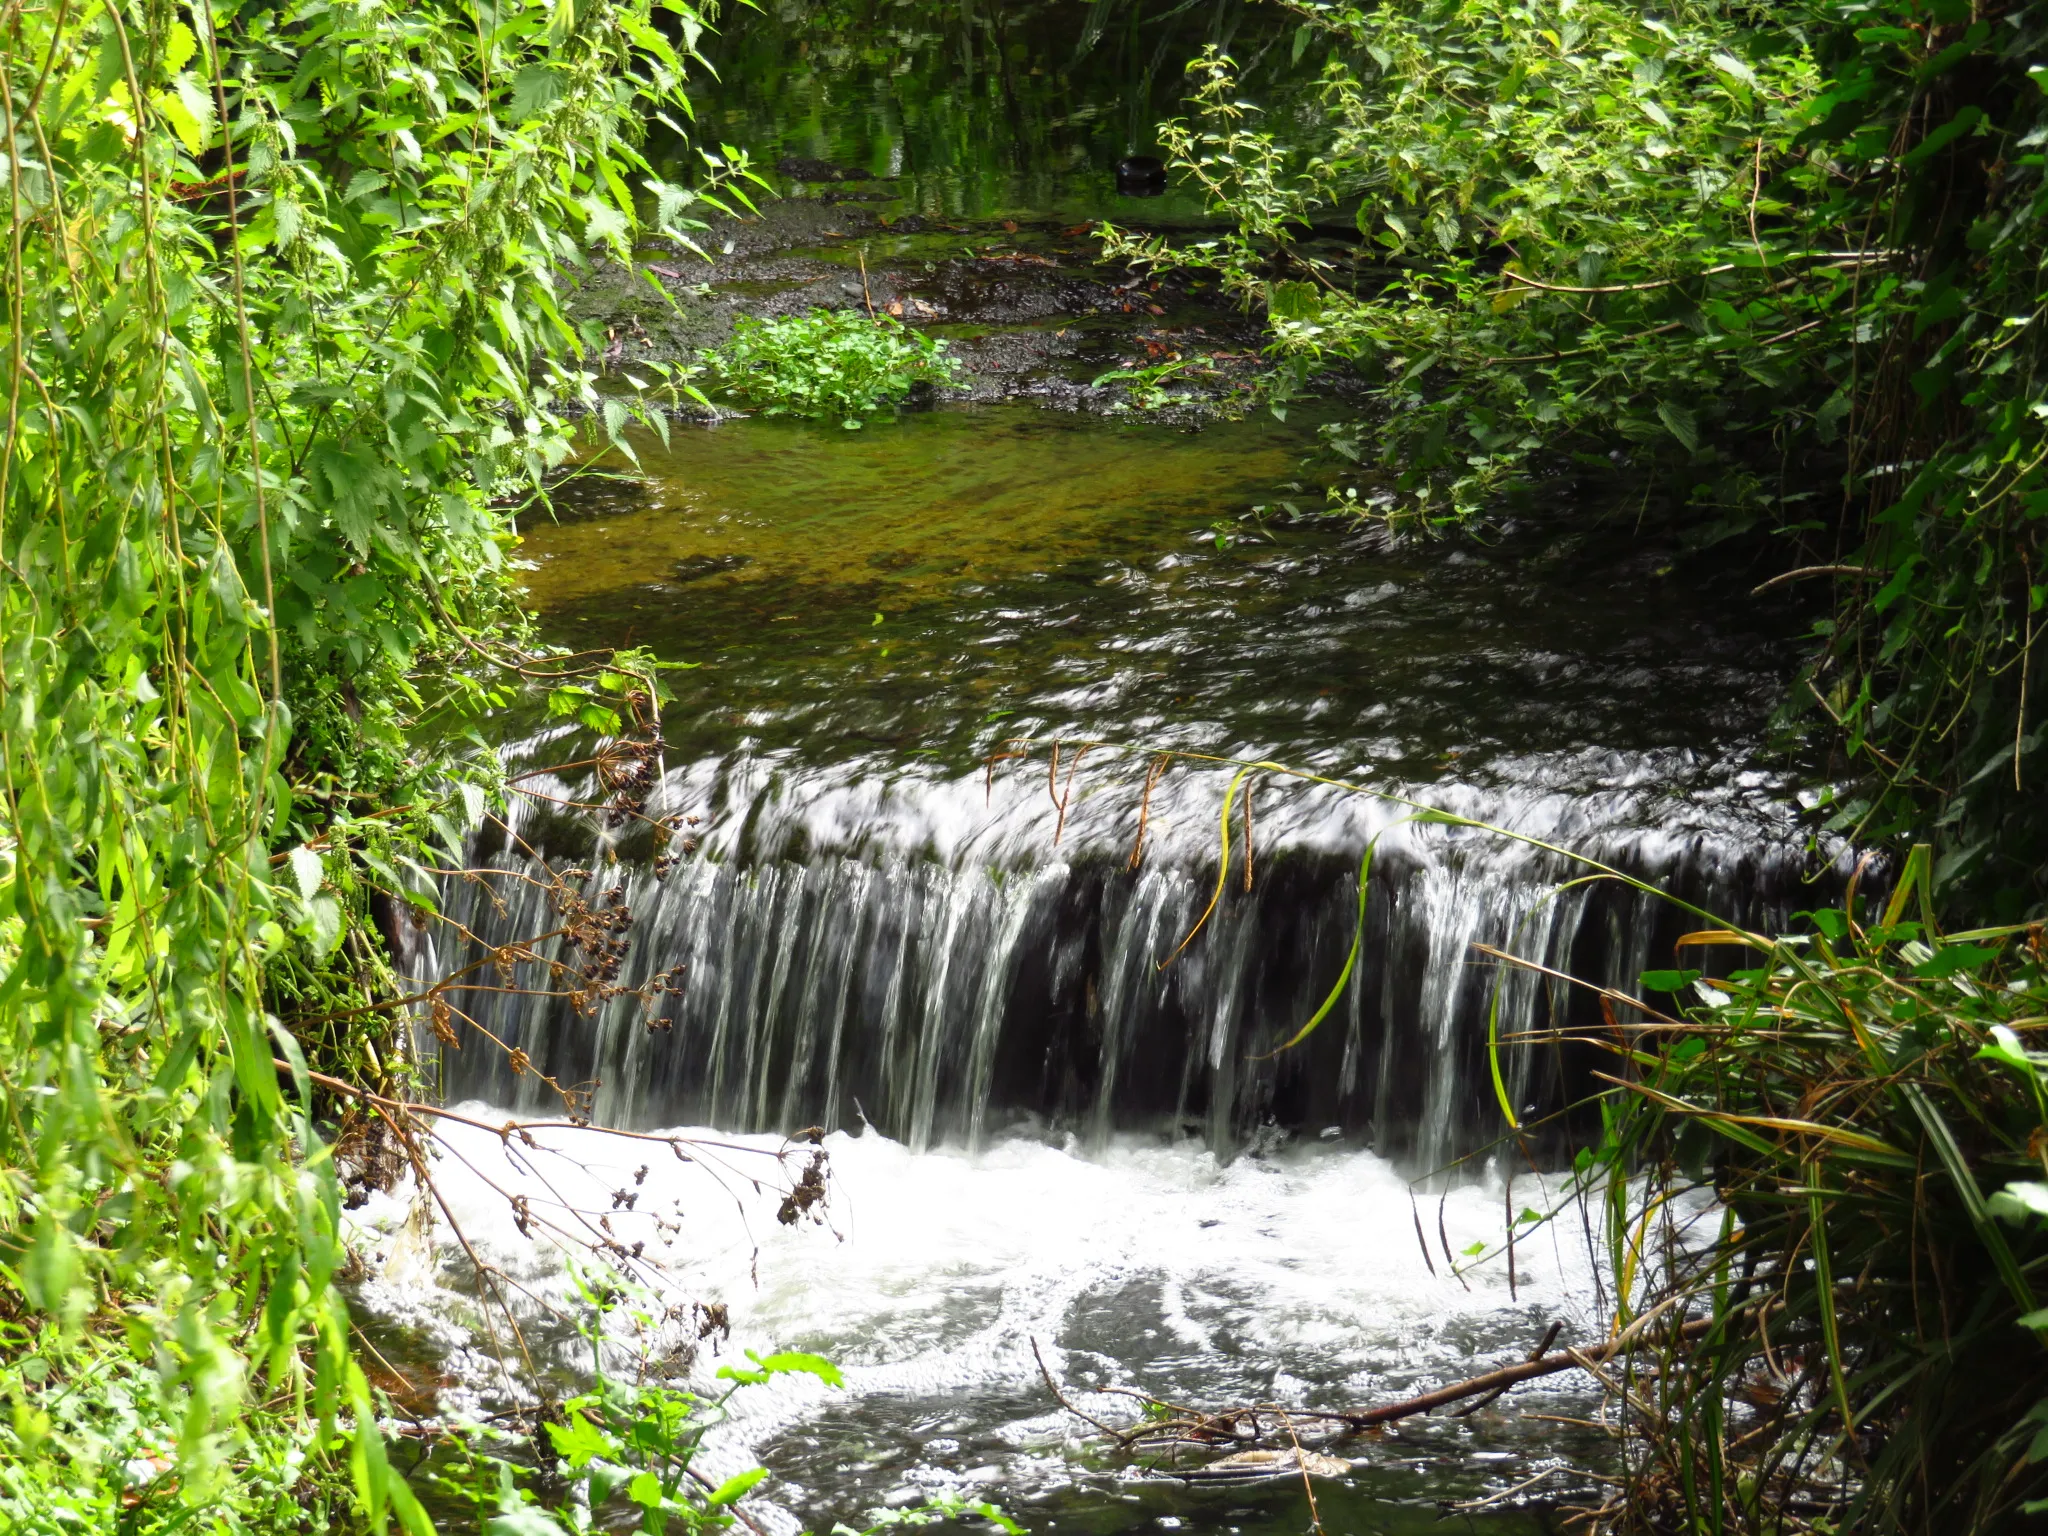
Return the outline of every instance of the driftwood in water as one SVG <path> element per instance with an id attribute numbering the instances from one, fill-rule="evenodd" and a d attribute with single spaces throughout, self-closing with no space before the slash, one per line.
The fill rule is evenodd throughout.
<path id="1" fill-rule="evenodd" d="M 1311 1450 L 1310 1449 L 1255 1449 L 1228 1455 L 1199 1467 L 1174 1471 L 1173 1475 L 1189 1482 L 1236 1484 L 1258 1482 L 1293 1476 L 1341 1477 L 1351 1470 L 1351 1462 Z"/>

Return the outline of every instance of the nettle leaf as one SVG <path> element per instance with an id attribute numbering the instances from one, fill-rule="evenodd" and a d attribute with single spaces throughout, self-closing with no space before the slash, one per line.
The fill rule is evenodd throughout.
<path id="1" fill-rule="evenodd" d="M 207 93 L 190 74 L 176 77 L 169 90 L 156 92 L 151 98 L 153 104 L 171 126 L 187 153 L 195 157 L 203 153 L 211 136 L 214 119 L 214 105 Z"/>
<path id="2" fill-rule="evenodd" d="M 584 212 L 586 220 L 585 243 L 590 245 L 607 244 L 622 249 L 630 233 L 629 221 L 617 208 L 592 194 L 578 200 L 578 207 Z"/>
<path id="3" fill-rule="evenodd" d="M 1760 81 L 1752 68 L 1742 60 L 1727 52 L 1717 52 L 1710 58 L 1714 67 L 1753 89 L 1760 88 Z"/>
<path id="4" fill-rule="evenodd" d="M 312 848 L 302 845 L 291 850 L 289 856 L 289 863 L 301 897 L 309 901 L 318 893 L 325 879 L 323 862 L 320 854 Z"/>
<path id="5" fill-rule="evenodd" d="M 333 896 L 324 894 L 313 897 L 305 903 L 306 917 L 305 928 L 316 959 L 324 959 L 338 947 L 346 931 L 346 918 L 340 903 Z"/>
<path id="6" fill-rule="evenodd" d="M 327 494 L 325 510 L 335 527 L 360 556 L 368 553 L 378 528 L 380 473 L 372 449 L 365 445 L 346 450 L 329 442 L 316 445 L 309 458 L 311 477 Z"/>
<path id="7" fill-rule="evenodd" d="M 545 64 L 530 64 L 520 69 L 514 77 L 508 111 L 513 121 L 524 122 L 538 115 L 560 98 L 563 92 L 563 77 L 559 71 Z"/>
<path id="8" fill-rule="evenodd" d="M 1684 446 L 1688 453 L 1697 453 L 1699 449 L 1699 439 L 1696 419 L 1692 411 L 1672 401 L 1660 399 L 1656 407 L 1658 417 L 1673 436 Z"/>
<path id="9" fill-rule="evenodd" d="M 196 54 L 197 40 L 190 27 L 181 21 L 173 21 L 165 31 L 160 62 L 166 74 L 174 76 L 180 73 Z"/>

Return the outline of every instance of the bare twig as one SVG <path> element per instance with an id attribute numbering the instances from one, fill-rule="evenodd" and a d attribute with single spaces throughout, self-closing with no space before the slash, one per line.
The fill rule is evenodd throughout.
<path id="1" fill-rule="evenodd" d="M 1068 1412 L 1090 1424 L 1108 1435 L 1117 1436 L 1120 1432 L 1109 1425 L 1078 1408 L 1068 1399 L 1051 1374 L 1044 1360 L 1035 1336 L 1030 1339 L 1032 1351 L 1042 1377 L 1053 1395 Z"/>
<path id="2" fill-rule="evenodd" d="M 1823 564 L 1796 568 L 1779 574 L 1764 581 L 1751 590 L 1751 595 L 1755 596 L 1783 584 L 1813 576 L 1828 575 L 1841 575 L 1858 576 L 1866 574 L 1866 569 L 1858 565 L 1836 564 Z"/>

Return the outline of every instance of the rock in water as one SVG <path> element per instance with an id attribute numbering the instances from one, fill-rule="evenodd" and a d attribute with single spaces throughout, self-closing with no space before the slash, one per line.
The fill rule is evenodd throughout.
<path id="1" fill-rule="evenodd" d="M 1119 161 L 1116 167 L 1117 190 L 1122 195 L 1136 197 L 1159 196 L 1166 190 L 1167 173 L 1165 164 L 1157 157 L 1145 155 L 1129 155 Z"/>
<path id="2" fill-rule="evenodd" d="M 740 554 L 700 554 L 682 557 L 671 567 L 670 580 L 678 583 L 694 581 L 742 568 L 751 563 L 752 556 Z"/>

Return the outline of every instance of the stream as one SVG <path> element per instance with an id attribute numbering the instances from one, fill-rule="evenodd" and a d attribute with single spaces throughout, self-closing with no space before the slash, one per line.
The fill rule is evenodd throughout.
<path id="1" fill-rule="evenodd" d="M 857 431 L 757 417 L 684 424 L 638 439 L 639 474 L 578 481 L 521 533 L 524 593 L 548 639 L 576 648 L 639 644 L 676 663 L 648 815 L 689 827 L 671 848 L 541 798 L 471 852 L 495 877 L 450 886 L 452 930 L 418 937 L 412 969 L 439 975 L 552 925 L 543 871 L 579 863 L 633 915 L 619 979 L 678 978 L 658 1015 L 626 997 L 587 1013 L 544 993 L 559 941 L 464 1003 L 474 1034 L 439 1053 L 444 1098 L 485 1120 L 561 1107 L 505 1050 L 586 1091 L 597 1122 L 642 1131 L 687 1127 L 743 1150 L 816 1126 L 833 1169 L 825 1219 L 784 1226 L 730 1194 L 746 1173 L 656 1159 L 570 1132 L 523 1158 L 487 1131 L 451 1126 L 440 1174 L 452 1211 L 479 1252 L 538 1287 L 560 1286 L 560 1258 L 517 1231 L 501 1189 L 543 1200 L 641 1190 L 618 1229 L 676 1254 L 676 1296 L 727 1306 L 732 1336 L 702 1345 L 699 1371 L 767 1349 L 813 1350 L 844 1367 L 844 1389 L 793 1376 L 741 1394 L 712 1458 L 772 1473 L 750 1504 L 777 1532 L 820 1531 L 948 1489 L 998 1501 L 1032 1532 L 1301 1532 L 1312 1518 L 1300 1480 L 1207 1489 L 1117 1463 L 1051 1399 L 1032 1346 L 1094 1413 L 1131 1411 L 1095 1388 L 1133 1385 L 1178 1400 L 1332 1406 L 1390 1399 L 1521 1357 L 1555 1318 L 1569 1340 L 1600 1328 L 1602 1280 L 1576 1213 L 1523 1237 L 1518 1266 L 1452 1267 L 1557 1188 L 1527 1165 L 1561 1166 L 1603 1056 L 1547 1037 L 1601 1020 L 1584 989 L 1484 960 L 1479 943 L 1630 993 L 1697 918 L 1615 877 L 1624 874 L 1740 923 L 1780 924 L 1835 878 L 1765 751 L 1769 717 L 1796 656 L 1797 618 L 1747 598 L 1755 577 L 1632 534 L 1644 499 L 1625 485 L 1478 540 L 1403 541 L 1326 503 L 1344 464 L 1318 428 L 1343 416 L 1331 401 L 1234 419 L 1205 400 L 1150 414 L 1094 380 L 1129 359 L 1200 353 L 1225 392 L 1257 349 L 1257 326 L 1189 283 L 1151 288 L 1095 263 L 1077 218 L 1192 225 L 1198 202 L 1120 197 L 1110 167 L 1172 109 L 1179 63 L 1225 24 L 1274 90 L 1314 68 L 1243 6 L 1183 6 L 1150 31 L 1119 6 L 837 7 L 776 4 L 706 45 L 726 81 L 699 103 L 713 136 L 751 147 L 787 197 L 703 239 L 713 259 L 676 330 L 621 310 L 621 357 L 692 344 L 738 313 L 888 303 L 952 340 L 975 380 L 960 396 Z M 1316 1490 L 1330 1535 L 1431 1528 L 1455 1505 L 1526 1488 L 1458 1520 L 1493 1531 L 1543 1530 L 1609 1453 L 1584 1385 L 1560 1376 L 1468 1418 L 1423 1418 L 1347 1447 L 1355 1471 Z M 447 1235 L 421 1241 L 401 1191 L 358 1212 L 378 1326 L 441 1357 L 444 1405 L 488 1404 L 491 1373 Z M 507 757 L 556 802 L 594 796 L 578 732 L 519 716 Z M 1356 944 L 1347 984 L 1299 1047 L 1275 1053 L 1331 996 Z M 1529 1127 L 1524 1152 L 1502 1144 L 1504 1100 Z"/>

